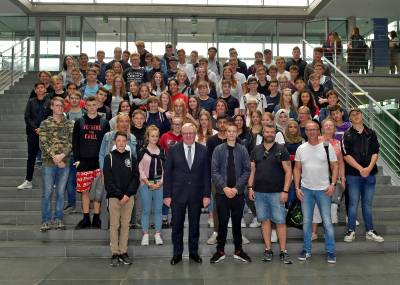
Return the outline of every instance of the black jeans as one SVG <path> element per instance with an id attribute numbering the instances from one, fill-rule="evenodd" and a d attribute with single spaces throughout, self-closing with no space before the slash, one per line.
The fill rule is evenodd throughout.
<path id="1" fill-rule="evenodd" d="M 240 194 L 230 199 L 224 194 L 216 194 L 216 199 L 218 206 L 217 211 L 218 209 L 219 226 L 218 230 L 217 243 L 217 250 L 224 251 L 226 241 L 228 226 L 230 216 L 232 220 L 232 229 L 235 251 L 243 249 L 242 248 L 241 218 L 242 220 L 245 201 L 244 194 Z"/>
<path id="2" fill-rule="evenodd" d="M 26 180 L 31 181 L 32 181 L 33 176 L 36 157 L 39 151 L 39 136 L 35 133 L 30 133 L 28 134 L 27 134 L 28 154 L 27 164 L 26 169 Z"/>

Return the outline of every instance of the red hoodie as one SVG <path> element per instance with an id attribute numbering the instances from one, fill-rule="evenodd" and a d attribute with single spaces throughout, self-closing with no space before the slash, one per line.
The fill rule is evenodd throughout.
<path id="1" fill-rule="evenodd" d="M 165 152 L 167 155 L 169 152 L 169 148 L 177 143 L 182 141 L 182 135 L 180 135 L 176 136 L 173 132 L 174 131 L 170 130 L 162 135 L 159 141 L 161 147 Z"/>

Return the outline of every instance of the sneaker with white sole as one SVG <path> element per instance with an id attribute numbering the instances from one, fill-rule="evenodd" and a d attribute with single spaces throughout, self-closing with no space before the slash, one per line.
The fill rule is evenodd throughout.
<path id="1" fill-rule="evenodd" d="M 383 242 L 384 240 L 384 238 L 378 234 L 375 230 L 371 230 L 366 233 L 366 239 L 369 240 L 377 242 Z"/>
<path id="2" fill-rule="evenodd" d="M 233 258 L 239 260 L 243 262 L 247 262 L 245 263 L 251 262 L 251 258 L 242 250 L 239 250 L 235 251 Z"/>
<path id="3" fill-rule="evenodd" d="M 212 218 L 208 218 L 208 227 L 210 228 L 214 228 L 214 219 Z"/>
<path id="4" fill-rule="evenodd" d="M 210 263 L 215 264 L 213 263 L 218 263 L 224 260 L 225 260 L 226 256 L 224 252 L 222 251 L 218 251 L 215 253 L 214 254 L 210 260 Z"/>
<path id="5" fill-rule="evenodd" d="M 43 222 L 40 228 L 40 232 L 46 232 L 51 229 L 50 224 L 48 222 L 44 222 L 44 224 Z"/>
<path id="6" fill-rule="evenodd" d="M 328 263 L 333 264 L 337 263 L 336 262 L 336 257 L 335 253 L 332 253 L 328 252 L 327 255 L 326 259 Z"/>
<path id="7" fill-rule="evenodd" d="M 241 228 L 246 228 L 247 226 L 245 221 L 243 217 L 241 220 Z"/>
<path id="8" fill-rule="evenodd" d="M 271 234 L 271 241 L 272 243 L 276 243 L 278 240 L 277 234 L 275 229 L 272 229 Z"/>
<path id="9" fill-rule="evenodd" d="M 26 179 L 23 183 L 18 186 L 17 185 L 17 189 L 22 190 L 28 189 L 32 189 L 32 182 L 27 180 Z"/>
<path id="10" fill-rule="evenodd" d="M 232 228 L 232 221 L 230 217 L 228 223 L 228 228 Z"/>
<path id="11" fill-rule="evenodd" d="M 352 242 L 355 238 L 355 232 L 351 230 L 348 230 L 345 235 L 344 240 L 346 242 Z"/>
<path id="12" fill-rule="evenodd" d="M 304 250 L 302 250 L 297 258 L 300 261 L 305 261 L 311 258 L 311 253 L 309 253 Z"/>
<path id="13" fill-rule="evenodd" d="M 163 241 L 161 237 L 161 234 L 160 233 L 156 233 L 154 236 L 155 240 L 155 244 L 158 245 L 163 245 Z"/>
<path id="14" fill-rule="evenodd" d="M 149 244 L 149 234 L 144 234 L 141 241 L 141 245 L 144 246 L 148 246 Z"/>
<path id="15" fill-rule="evenodd" d="M 252 221 L 249 225 L 250 228 L 259 228 L 261 226 L 261 222 L 260 224 L 255 216 Z"/>
<path id="16" fill-rule="evenodd" d="M 207 240 L 207 244 L 210 245 L 215 245 L 217 242 L 217 238 L 218 234 L 217 232 L 213 232 L 209 239 Z"/>
<path id="17" fill-rule="evenodd" d="M 247 239 L 243 234 L 242 236 L 242 243 L 243 245 L 248 244 L 250 243 L 249 239 Z"/>

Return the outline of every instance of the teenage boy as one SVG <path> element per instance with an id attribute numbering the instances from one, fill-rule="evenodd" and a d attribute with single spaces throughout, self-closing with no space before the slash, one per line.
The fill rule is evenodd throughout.
<path id="1" fill-rule="evenodd" d="M 338 94 L 335 90 L 331 90 L 326 93 L 327 101 L 328 105 L 327 106 L 320 109 L 319 121 L 322 122 L 323 120 L 331 115 L 331 108 L 333 108 L 337 105 L 339 105 L 339 99 Z M 343 109 L 342 110 L 343 114 L 343 118 L 342 116 L 343 121 L 348 122 L 349 120 L 349 118 L 347 110 Z"/>
<path id="2" fill-rule="evenodd" d="M 114 139 L 116 148 L 105 157 L 103 170 L 105 189 L 107 193 L 108 204 L 110 219 L 110 243 L 112 255 L 110 266 L 117 266 L 121 263 L 128 265 L 132 265 L 132 261 L 127 252 L 128 248 L 129 224 L 134 203 L 134 195 L 136 194 L 139 184 L 139 173 L 137 160 L 131 152 L 125 149 L 129 138 L 125 132 L 116 132 Z"/>
<path id="3" fill-rule="evenodd" d="M 268 70 L 268 75 L 269 75 L 271 79 L 270 78 L 271 82 L 273 80 L 278 80 L 278 70 L 276 65 L 271 65 Z"/>
<path id="4" fill-rule="evenodd" d="M 207 82 L 203 81 L 200 81 L 197 86 L 199 95 L 199 99 L 200 103 L 199 104 L 199 108 L 202 109 L 207 110 L 211 115 L 215 108 L 215 99 L 212 98 L 208 95 L 209 91 Z"/>
<path id="5" fill-rule="evenodd" d="M 26 130 L 28 151 L 28 157 L 26 167 L 26 174 L 25 181 L 20 185 L 16 188 L 20 190 L 27 189 L 32 189 L 32 182 L 36 157 L 39 151 L 39 138 L 40 126 L 41 122 L 47 118 L 51 114 L 50 105 L 50 99 L 46 95 L 46 91 L 45 84 L 41 82 L 37 82 L 34 86 L 35 97 L 31 98 L 28 102 L 25 109 L 24 118 L 26 126 Z"/>
<path id="6" fill-rule="evenodd" d="M 255 77 L 250 77 L 247 82 L 249 88 L 249 92 L 241 97 L 240 104 L 240 112 L 241 110 L 242 114 L 246 114 L 249 115 L 248 113 L 247 106 L 246 108 L 247 102 L 251 99 L 255 99 L 257 102 L 257 110 L 264 112 L 264 110 L 267 106 L 267 102 L 265 97 L 264 95 L 257 92 L 258 85 L 257 80 Z"/>
<path id="7" fill-rule="evenodd" d="M 216 199 L 219 222 L 217 241 L 217 251 L 212 257 L 210 263 L 217 263 L 225 259 L 225 248 L 228 226 L 228 222 L 231 217 L 232 220 L 232 231 L 235 249 L 234 254 L 234 258 L 244 262 L 251 262 L 251 258 L 243 251 L 242 246 L 241 221 L 243 216 L 243 212 L 245 201 L 245 189 L 250 172 L 250 159 L 246 148 L 242 145 L 236 142 L 238 133 L 237 126 L 233 123 L 229 123 L 226 132 L 227 142 L 220 145 L 215 148 L 212 156 L 211 171 L 212 177 L 216 190 Z"/>
<path id="8" fill-rule="evenodd" d="M 296 110 L 299 104 L 299 99 L 300 95 L 305 89 L 306 85 L 303 78 L 299 76 L 299 77 L 296 78 L 295 81 L 294 80 L 296 90 L 295 91 L 292 95 L 292 102 Z"/>
<path id="9" fill-rule="evenodd" d="M 256 69 L 256 77 L 258 81 L 257 93 L 258 92 L 263 95 L 265 96 L 269 95 L 269 89 L 268 91 L 269 83 L 271 80 L 270 76 L 266 74 L 266 69 L 263 67 Z"/>
<path id="10" fill-rule="evenodd" d="M 105 72 L 105 85 L 102 86 L 107 89 L 109 92 L 112 88 L 113 82 L 114 80 L 115 72 L 111 69 L 110 69 Z"/>
<path id="11" fill-rule="evenodd" d="M 103 87 L 101 87 L 101 88 L 97 90 L 95 98 L 97 102 L 98 109 L 97 111 L 98 115 L 99 115 L 104 118 L 108 121 L 111 120 L 112 116 L 111 108 L 110 107 L 105 105 L 105 101 L 106 103 L 108 96 L 109 98 L 109 91 L 107 90 Z"/>
<path id="12" fill-rule="evenodd" d="M 320 80 L 318 75 L 313 73 L 309 77 L 310 84 L 309 85 L 309 89 L 317 106 L 320 108 L 322 108 L 326 106 L 328 101 L 326 97 L 326 92 L 327 90 L 320 84 Z"/>
<path id="13" fill-rule="evenodd" d="M 346 131 L 351 127 L 351 123 L 348 121 L 344 121 L 343 119 L 344 115 L 344 111 L 339 105 L 329 106 L 330 116 L 333 120 L 334 120 L 336 128 L 335 135 L 335 139 L 342 141 L 343 136 Z"/>
<path id="14" fill-rule="evenodd" d="M 266 49 L 263 51 L 264 59 L 264 66 L 269 70 L 272 65 L 275 65 L 275 60 L 274 62 L 272 52 L 270 49 Z"/>
<path id="15" fill-rule="evenodd" d="M 67 93 L 63 85 L 63 81 L 61 77 L 57 75 L 55 75 L 51 77 L 51 84 L 54 90 L 46 95 L 51 99 L 56 96 L 60 97 L 64 99 L 67 97 Z"/>
<path id="16" fill-rule="evenodd" d="M 275 61 L 276 62 L 277 72 L 277 76 L 278 80 L 281 76 L 285 76 L 289 82 L 290 80 L 290 73 L 285 68 L 286 65 L 284 57 L 277 57 Z"/>
<path id="17" fill-rule="evenodd" d="M 227 113 L 231 118 L 235 115 L 239 114 L 240 109 L 239 108 L 239 103 L 238 99 L 237 99 L 231 95 L 231 81 L 227 80 L 222 80 L 221 84 L 222 88 L 222 93 L 220 98 L 224 100 L 227 104 L 228 108 Z"/>
<path id="18" fill-rule="evenodd" d="M 292 65 L 289 69 L 290 77 L 290 81 L 288 83 L 288 88 L 290 88 L 292 92 L 292 93 L 296 91 L 295 82 L 296 78 L 300 77 L 299 76 L 299 69 L 297 65 Z"/>
<path id="19" fill-rule="evenodd" d="M 297 46 L 295 46 L 292 51 L 292 58 L 287 61 L 286 64 L 286 70 L 290 72 L 290 67 L 294 65 L 298 67 L 299 75 L 299 76 L 303 77 L 304 75 L 304 71 L 307 64 L 307 62 L 305 61 L 300 57 L 301 53 L 300 48 Z"/>
<path id="20" fill-rule="evenodd" d="M 332 90 L 333 88 L 333 84 L 330 76 L 328 76 L 324 75 L 325 68 L 323 64 L 321 63 L 317 63 L 315 64 L 314 65 L 314 74 L 317 74 L 320 80 L 320 84 L 324 87 L 325 90 Z"/>
<path id="21" fill-rule="evenodd" d="M 164 83 L 167 84 L 168 84 L 169 81 L 173 79 L 176 79 L 176 74 L 178 70 L 177 65 L 178 61 L 176 57 L 174 56 L 173 56 L 169 58 L 169 64 L 168 69 L 164 74 Z"/>
<path id="22" fill-rule="evenodd" d="M 66 187 L 67 192 L 68 202 L 64 209 L 64 214 L 69 214 L 75 212 L 76 204 L 76 168 L 74 158 L 72 152 L 71 152 L 69 164 L 70 166 L 68 179 Z M 81 94 L 76 91 L 69 95 L 70 107 L 69 111 L 66 114 L 66 118 L 75 122 L 81 118 L 86 114 L 86 110 L 82 109 L 79 103 L 81 100 Z"/>
<path id="23" fill-rule="evenodd" d="M 291 182 L 292 174 L 290 156 L 285 146 L 275 142 L 276 132 L 276 127 L 273 125 L 266 125 L 263 129 L 263 133 L 264 143 L 255 147 L 251 155 L 251 173 L 248 181 L 249 199 L 255 201 L 257 218 L 261 223 L 263 239 L 264 239 L 265 249 L 262 260 L 267 262 L 272 261 L 273 255 L 271 239 L 272 228 L 271 227 L 271 222 L 275 223 L 279 239 L 280 255 L 281 261 L 286 264 L 293 264 L 287 252 L 286 247 L 287 232 L 285 203 L 287 202 L 289 189 Z"/>
<path id="24" fill-rule="evenodd" d="M 314 67 L 315 63 L 322 63 L 323 65 L 322 58 L 324 51 L 322 47 L 315 47 L 313 51 L 313 59 L 312 63 L 307 64 L 305 69 L 304 72 L 304 77 L 305 81 L 308 81 L 309 77 L 314 71 Z M 331 75 L 330 70 L 328 66 L 324 64 L 325 68 L 324 75 L 329 76 Z"/>
<path id="25" fill-rule="evenodd" d="M 178 66 L 177 64 L 178 69 L 183 70 L 186 74 L 189 81 L 191 82 L 195 75 L 195 71 L 193 65 L 189 63 L 186 63 L 186 54 L 184 49 L 180 49 L 177 51 L 178 59 Z"/>
<path id="26" fill-rule="evenodd" d="M 101 228 L 101 222 L 99 217 L 101 200 L 97 201 L 94 201 L 94 213 L 92 223 L 90 219 L 89 206 L 90 202 L 89 193 L 92 184 L 95 178 L 100 175 L 99 162 L 99 154 L 101 143 L 105 134 L 110 130 L 110 127 L 108 121 L 100 116 L 97 111 L 98 109 L 98 103 L 93 96 L 87 99 L 86 104 L 87 114 L 75 122 L 73 136 L 73 151 L 74 157 L 77 167 L 77 184 L 76 191 L 82 194 L 82 204 L 83 218 L 76 227 L 78 229 L 82 229 L 92 227 L 97 228 Z"/>
<path id="27" fill-rule="evenodd" d="M 280 93 L 278 90 L 278 81 L 276 80 L 272 80 L 269 85 L 269 89 L 270 93 L 266 98 L 265 112 L 268 112 L 273 113 L 275 106 L 279 104 L 280 97 Z"/>
<path id="28" fill-rule="evenodd" d="M 140 55 L 137 53 L 131 53 L 130 58 L 131 66 L 128 68 L 124 70 L 123 77 L 128 87 L 131 81 L 136 81 L 139 85 L 145 81 L 145 70 L 144 68 L 140 66 Z"/>
<path id="29" fill-rule="evenodd" d="M 377 242 L 383 242 L 384 238 L 375 231 L 373 224 L 372 211 L 373 199 L 375 191 L 376 179 L 375 175 L 378 171 L 376 163 L 378 159 L 380 146 L 375 131 L 365 126 L 361 110 L 357 108 L 352 108 L 349 113 L 350 121 L 353 125 L 344 133 L 342 143 L 345 164 L 346 182 L 346 191 L 348 191 L 349 199 L 348 222 L 347 226 L 348 230 L 344 238 L 344 242 L 352 242 L 355 238 L 356 221 L 358 205 L 360 200 L 365 227 L 365 239 Z"/>
<path id="30" fill-rule="evenodd" d="M 94 96 L 100 87 L 102 86 L 101 83 L 98 83 L 97 78 L 97 73 L 95 69 L 91 68 L 87 70 L 86 75 L 86 86 L 85 84 L 82 88 L 81 86 L 80 92 L 82 95 L 84 100 L 85 100 L 91 96 Z"/>
<path id="31" fill-rule="evenodd" d="M 63 112 L 64 108 L 64 102 L 63 98 L 57 96 L 52 99 L 51 108 L 53 112 L 53 116 L 48 118 L 41 123 L 39 134 L 39 143 L 42 154 L 42 178 L 43 182 L 42 191 L 42 224 L 40 231 L 44 232 L 50 229 L 50 222 L 54 220 L 56 229 L 62 230 L 66 228 L 63 221 L 64 191 L 67 183 L 69 172 L 69 157 L 72 147 L 72 135 L 74 124 L 72 121 L 66 119 Z M 51 198 L 54 190 L 56 193 L 56 205 L 54 217 L 52 220 L 51 205 Z"/>
<path id="32" fill-rule="evenodd" d="M 43 83 L 45 87 L 45 93 L 51 93 L 53 90 L 53 88 L 51 84 L 50 83 L 51 77 L 51 73 L 47 71 L 39 71 L 38 74 L 38 82 Z M 34 98 L 36 97 L 35 88 L 33 88 L 30 94 L 29 99 Z"/>

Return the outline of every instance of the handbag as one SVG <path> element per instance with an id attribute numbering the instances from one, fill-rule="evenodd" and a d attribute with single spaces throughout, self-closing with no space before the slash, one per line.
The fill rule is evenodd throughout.
<path id="1" fill-rule="evenodd" d="M 288 212 L 286 216 L 286 225 L 289 226 L 300 229 L 304 228 L 303 227 L 303 215 L 301 207 L 301 202 L 296 198 L 289 208 Z"/>

